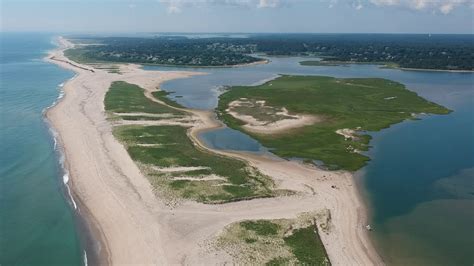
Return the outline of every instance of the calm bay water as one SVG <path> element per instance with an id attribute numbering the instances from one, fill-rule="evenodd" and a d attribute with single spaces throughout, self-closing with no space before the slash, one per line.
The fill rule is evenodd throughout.
<path id="1" fill-rule="evenodd" d="M 16 33 L 0 33 L 0 151 L 0 265 L 83 265 L 83 253 L 76 230 L 74 215 L 71 207 L 64 195 L 63 175 L 53 138 L 41 112 L 56 101 L 60 92 L 58 85 L 72 77 L 72 73 L 59 68 L 42 60 L 46 51 L 55 47 L 52 43 L 53 36 L 48 34 Z"/>
<path id="2" fill-rule="evenodd" d="M 391 79 L 402 83 L 423 97 L 452 109 L 453 113 L 443 116 L 422 116 L 420 120 L 401 123 L 380 132 L 373 133 L 372 149 L 368 152 L 373 161 L 356 174 L 363 194 L 371 211 L 371 225 L 375 230 L 371 234 L 376 245 L 385 260 L 391 265 L 472 265 L 474 261 L 474 156 L 474 73 L 460 73 L 404 71 L 392 69 L 381 69 L 377 66 L 369 65 L 357 65 L 333 67 L 313 67 L 301 66 L 297 63 L 303 58 L 280 58 L 271 58 L 271 64 L 237 68 L 183 68 L 146 66 L 145 69 L 171 70 L 192 70 L 210 73 L 186 79 L 170 81 L 163 84 L 161 88 L 173 93 L 170 97 L 186 107 L 205 109 L 212 109 L 216 107 L 218 95 L 222 92 L 222 87 L 232 85 L 252 85 L 280 74 L 321 75 L 340 77 L 377 77 Z M 234 130 L 226 128 L 203 133 L 201 137 L 210 147 L 218 149 L 245 150 L 253 152 L 265 149 L 246 135 Z"/>

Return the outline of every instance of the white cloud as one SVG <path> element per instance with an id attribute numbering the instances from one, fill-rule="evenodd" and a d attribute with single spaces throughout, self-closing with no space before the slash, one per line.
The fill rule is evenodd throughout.
<path id="1" fill-rule="evenodd" d="M 259 2 L 257 6 L 259 8 L 274 8 L 279 6 L 280 5 L 280 1 L 278 0 L 259 0 Z"/>
<path id="2" fill-rule="evenodd" d="M 166 5 L 168 13 L 180 13 L 184 7 L 189 6 L 200 6 L 219 5 L 236 6 L 256 8 L 277 8 L 283 5 L 296 0 L 158 0 L 158 2 Z"/>
<path id="3" fill-rule="evenodd" d="M 158 2 L 167 5 L 167 12 L 171 14 L 176 13 L 180 13 L 182 7 L 184 3 L 185 5 L 185 1 L 181 0 L 158 0 Z"/>
<path id="4" fill-rule="evenodd" d="M 368 6 L 374 6 L 390 8 L 405 8 L 417 11 L 430 11 L 435 13 L 439 12 L 443 14 L 448 14 L 457 8 L 462 6 L 469 7 L 474 9 L 474 0 L 157 0 L 158 2 L 167 6 L 167 11 L 170 13 L 180 13 L 185 7 L 192 6 L 214 6 L 218 5 L 223 6 L 237 6 L 251 8 L 276 8 L 292 4 L 296 4 L 299 2 L 318 1 L 324 4 L 326 3 L 328 8 L 332 8 L 339 4 L 348 4 L 357 10 L 361 9 Z"/>
<path id="5" fill-rule="evenodd" d="M 401 7 L 408 8 L 414 10 L 419 10 L 438 11 L 444 14 L 448 14 L 456 8 L 462 6 L 473 7 L 473 0 L 368 0 L 369 3 L 378 6 L 386 6 Z"/>
<path id="6" fill-rule="evenodd" d="M 361 0 L 358 0 L 353 3 L 353 7 L 357 10 L 361 10 L 363 8 L 363 4 L 362 4 Z"/>

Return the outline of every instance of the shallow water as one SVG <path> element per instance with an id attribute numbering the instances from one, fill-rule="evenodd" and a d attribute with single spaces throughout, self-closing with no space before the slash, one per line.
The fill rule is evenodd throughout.
<path id="1" fill-rule="evenodd" d="M 53 36 L 48 34 L 16 33 L 0 33 L 1 50 L 0 55 L 0 151 L 0 232 L 0 265 L 30 265 L 34 264 L 55 265 L 83 265 L 83 253 L 77 233 L 72 209 L 65 197 L 61 169 L 53 138 L 43 117 L 42 111 L 55 102 L 60 93 L 59 85 L 67 79 L 72 77 L 72 73 L 59 68 L 42 60 L 47 50 L 54 48 L 52 41 Z"/>
<path id="2" fill-rule="evenodd" d="M 226 127 L 219 129 L 205 132 L 200 134 L 200 138 L 204 143 L 207 146 L 213 149 L 222 150 L 228 150 L 243 151 L 257 153 L 263 153 L 268 152 L 259 142 L 247 135 L 236 130 Z"/>
<path id="3" fill-rule="evenodd" d="M 340 77 L 377 77 L 391 79 L 402 83 L 423 97 L 452 109 L 453 113 L 442 116 L 422 116 L 420 120 L 401 123 L 380 132 L 373 133 L 372 149 L 368 153 L 373 160 L 358 173 L 361 185 L 361 190 L 371 211 L 373 232 L 372 237 L 379 251 L 387 262 L 394 265 L 472 265 L 474 261 L 473 253 L 474 245 L 473 215 L 474 211 L 474 89 L 474 73 L 460 73 L 408 71 L 392 69 L 383 69 L 373 65 L 356 65 L 332 67 L 301 66 L 297 63 L 303 58 L 280 57 L 271 59 L 271 64 L 246 67 L 217 69 L 211 68 L 184 68 L 148 66 L 144 69 L 175 70 L 192 70 L 210 73 L 186 79 L 169 81 L 161 85 L 162 89 L 173 92 L 170 97 L 183 105 L 190 108 L 212 109 L 216 107 L 218 95 L 222 92 L 222 87 L 232 85 L 251 85 L 280 74 L 321 75 Z M 202 133 L 201 137 L 211 148 L 254 151 L 264 149 L 246 135 L 225 129 Z"/>

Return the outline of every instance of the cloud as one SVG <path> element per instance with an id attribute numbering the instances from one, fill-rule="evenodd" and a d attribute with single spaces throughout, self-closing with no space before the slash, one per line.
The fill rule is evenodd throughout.
<path id="1" fill-rule="evenodd" d="M 352 4 L 353 7 L 357 10 L 361 10 L 363 8 L 363 4 L 362 4 L 361 0 L 356 0 L 358 1 L 354 1 Z"/>
<path id="2" fill-rule="evenodd" d="M 422 11 L 425 10 L 434 11 L 438 11 L 444 14 L 448 14 L 456 8 L 463 6 L 469 7 L 473 8 L 473 4 L 472 0 L 368 0 L 369 3 L 374 5 L 383 7 L 386 6 L 398 7 L 409 8 L 409 9 Z"/>
<path id="3" fill-rule="evenodd" d="M 340 4 L 347 4 L 357 10 L 360 10 L 365 7 L 376 6 L 386 8 L 404 8 L 417 11 L 430 11 L 435 13 L 439 12 L 443 14 L 448 14 L 457 8 L 464 6 L 469 7 L 474 9 L 474 0 L 156 0 L 160 3 L 166 5 L 168 13 L 180 13 L 185 7 L 198 6 L 227 6 L 242 7 L 262 9 L 270 9 L 285 6 L 292 4 L 297 5 L 298 3 L 312 1 L 319 2 L 323 4 L 327 4 L 328 9 Z"/>
<path id="4" fill-rule="evenodd" d="M 280 5 L 280 1 L 278 0 L 259 0 L 259 2 L 257 6 L 259 8 L 274 8 L 279 6 Z"/>
<path id="5" fill-rule="evenodd" d="M 179 0 L 158 0 L 158 2 L 163 4 L 167 5 L 167 12 L 171 14 L 176 13 L 180 13 L 182 9 L 182 7 L 185 3 L 185 1 Z"/>
<path id="6" fill-rule="evenodd" d="M 225 6 L 235 6 L 255 8 L 277 8 L 296 0 L 158 0 L 158 2 L 166 5 L 168 13 L 180 13 L 184 7 L 193 6 L 214 6 L 218 5 Z"/>

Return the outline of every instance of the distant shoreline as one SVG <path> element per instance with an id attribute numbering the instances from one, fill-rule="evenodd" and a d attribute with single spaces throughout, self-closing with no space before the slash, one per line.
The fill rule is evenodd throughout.
<path id="1" fill-rule="evenodd" d="M 271 60 L 265 59 L 263 60 L 257 61 L 249 63 L 238 64 L 234 65 L 209 66 L 205 66 L 185 65 L 161 64 L 148 63 L 130 62 L 120 62 L 104 61 L 103 64 L 134 64 L 145 66 L 167 67 L 174 68 L 187 68 L 191 69 L 196 68 L 207 68 L 211 69 L 228 68 L 235 68 L 251 66 L 258 65 L 268 64 Z M 89 63 L 92 64 L 97 64 L 95 63 Z M 102 64 L 103 63 L 96 63 L 98 64 Z"/>
<path id="2" fill-rule="evenodd" d="M 375 65 L 380 67 L 378 68 L 395 69 L 406 71 L 432 72 L 462 73 L 474 73 L 474 70 L 460 70 L 438 69 L 431 69 L 415 68 L 411 68 L 401 67 L 382 62 L 365 62 L 343 61 L 326 61 L 308 60 L 304 60 L 299 62 L 300 65 L 309 67 L 313 66 L 330 67 L 336 66 L 353 65 Z M 314 62 L 316 63 L 314 65 L 308 64 L 302 64 L 305 62 L 307 63 Z"/>
<path id="3" fill-rule="evenodd" d="M 211 68 L 209 69 L 216 68 L 234 68 L 250 66 L 267 64 L 271 61 L 268 59 L 253 56 L 255 58 L 262 59 L 260 60 L 248 63 L 241 63 L 233 65 L 217 65 L 213 66 L 209 65 L 199 65 L 177 64 L 162 64 L 158 63 L 138 62 L 116 61 L 97 60 L 93 60 L 89 62 L 81 62 L 81 64 L 91 65 L 98 64 L 134 64 L 146 66 L 168 67 L 181 68 Z M 69 61 L 65 63 L 71 64 Z"/>

